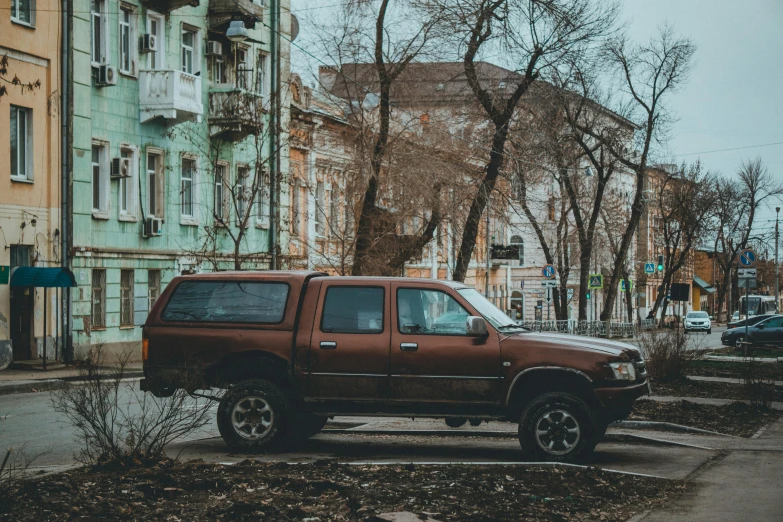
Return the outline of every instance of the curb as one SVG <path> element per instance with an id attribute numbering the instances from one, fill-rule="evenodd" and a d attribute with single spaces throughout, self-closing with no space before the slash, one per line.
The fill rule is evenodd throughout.
<path id="1" fill-rule="evenodd" d="M 674 446 L 711 451 L 717 451 L 713 448 L 681 442 L 673 441 L 651 437 L 623 433 L 617 434 L 610 434 L 606 434 L 601 442 L 627 443 L 631 443 L 666 446 Z"/>
<path id="2" fill-rule="evenodd" d="M 730 356 L 726 356 L 704 355 L 701 360 L 715 361 L 730 362 L 742 362 L 746 363 L 749 362 L 772 363 L 783 363 L 783 357 L 773 358 L 756 358 L 748 357 Z"/>
<path id="3" fill-rule="evenodd" d="M 67 378 L 13 381 L 0 381 L 0 395 L 31 393 L 60 390 L 69 386 L 78 384 L 86 380 L 81 377 L 76 376 Z M 143 372 L 139 371 L 137 372 L 129 372 L 125 374 L 123 380 L 137 380 L 143 377 Z"/>
<path id="4" fill-rule="evenodd" d="M 742 438 L 728 434 L 672 423 L 655 421 L 621 421 L 609 425 L 620 428 L 637 429 L 646 429 L 664 431 L 670 431 L 686 433 L 692 433 L 737 438 Z"/>

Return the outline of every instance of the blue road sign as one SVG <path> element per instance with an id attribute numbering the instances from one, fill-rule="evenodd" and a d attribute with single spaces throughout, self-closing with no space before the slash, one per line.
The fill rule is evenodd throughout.
<path id="1" fill-rule="evenodd" d="M 756 255 L 754 251 L 749 249 L 744 249 L 746 250 L 741 251 L 739 255 L 739 262 L 740 266 L 745 267 L 753 267 L 756 263 Z"/>
<path id="2" fill-rule="evenodd" d="M 555 275 L 555 267 L 550 264 L 546 264 L 542 269 L 542 273 L 543 277 L 552 279 Z"/>
<path id="3" fill-rule="evenodd" d="M 648 274 L 654 274 L 655 270 L 655 264 L 653 263 L 645 263 L 645 273 Z"/>

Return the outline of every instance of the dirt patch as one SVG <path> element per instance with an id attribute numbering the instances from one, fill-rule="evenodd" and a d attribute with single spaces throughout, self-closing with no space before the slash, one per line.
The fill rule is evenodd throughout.
<path id="1" fill-rule="evenodd" d="M 684 400 L 676 402 L 659 402 L 648 400 L 637 400 L 634 404 L 629 420 L 645 420 L 661 422 L 667 422 L 699 428 L 742 437 L 749 437 L 762 427 L 772 423 L 778 418 L 779 413 L 773 410 L 764 410 L 739 402 L 721 406 L 698 404 Z"/>
<path id="2" fill-rule="evenodd" d="M 688 374 L 692 375 L 716 377 L 742 378 L 742 367 L 748 363 L 699 360 L 690 362 L 688 369 Z M 759 363 L 758 368 L 759 376 L 776 380 L 783 380 L 783 364 L 779 363 Z"/>
<path id="3" fill-rule="evenodd" d="M 652 387 L 656 395 L 666 396 L 685 397 L 718 398 L 737 400 L 744 400 L 748 398 L 742 384 L 734 383 L 710 382 L 684 379 L 680 381 L 672 383 L 661 383 L 653 382 Z M 775 401 L 779 401 L 783 400 L 783 387 L 775 387 L 771 388 L 771 400 Z"/>
<path id="4" fill-rule="evenodd" d="M 0 499 L 0 520 L 28 521 L 49 520 L 298 520 L 317 517 L 321 520 L 377 520 L 376 514 L 392 511 L 410 511 L 425 519 L 429 517 L 445 521 L 509 520 L 626 520 L 634 514 L 667 502 L 686 488 L 682 482 L 609 473 L 595 468 L 581 469 L 524 468 L 513 466 L 355 466 L 321 462 L 305 465 L 269 464 L 246 461 L 234 466 L 210 465 L 198 462 L 175 465 L 167 462 L 155 468 L 118 471 L 77 470 L 26 482 L 8 499 Z"/>

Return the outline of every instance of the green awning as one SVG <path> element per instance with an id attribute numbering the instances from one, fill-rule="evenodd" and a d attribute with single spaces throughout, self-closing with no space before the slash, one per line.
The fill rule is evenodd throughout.
<path id="1" fill-rule="evenodd" d="M 693 283 L 709 294 L 713 293 L 717 290 L 715 288 L 705 281 L 697 276 L 693 275 Z"/>
<path id="2" fill-rule="evenodd" d="M 74 275 L 68 268 L 58 267 L 16 267 L 11 271 L 10 287 L 44 287 L 48 288 L 59 287 L 75 287 L 76 283 Z"/>

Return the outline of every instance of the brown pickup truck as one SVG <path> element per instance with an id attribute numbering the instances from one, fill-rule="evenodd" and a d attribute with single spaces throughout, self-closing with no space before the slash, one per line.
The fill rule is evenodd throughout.
<path id="1" fill-rule="evenodd" d="M 644 361 L 635 347 L 622 343 L 578 336 L 531 332 L 513 322 L 472 287 L 449 281 L 401 278 L 333 277 L 317 272 L 225 272 L 175 277 L 152 308 L 143 330 L 144 390 L 163 397 L 179 389 L 224 389 L 216 420 L 223 439 L 232 447 L 263 449 L 283 440 L 313 436 L 331 415 L 372 415 L 445 418 L 450 427 L 483 420 L 518 421 L 520 446 L 530 459 L 572 461 L 586 457 L 601 439 L 609 423 L 627 416 L 635 399 L 649 392 Z"/>

